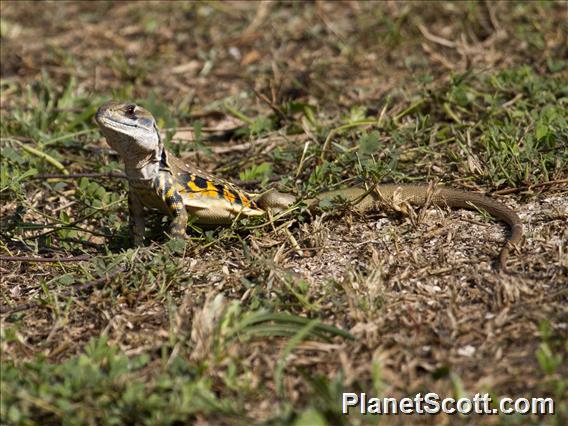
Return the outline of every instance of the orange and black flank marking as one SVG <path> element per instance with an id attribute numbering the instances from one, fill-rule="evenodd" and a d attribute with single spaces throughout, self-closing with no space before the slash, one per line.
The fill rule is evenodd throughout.
<path id="1" fill-rule="evenodd" d="M 221 184 L 214 184 L 217 194 L 217 197 L 222 198 L 224 198 L 225 190 L 225 186 Z"/>
<path id="2" fill-rule="evenodd" d="M 206 178 L 192 174 L 183 174 L 178 174 L 177 179 L 184 192 L 199 194 L 206 197 L 207 197 L 224 199 L 230 203 L 256 208 L 256 204 L 251 200 L 249 200 L 246 196 L 227 185 L 215 183 Z M 166 193 L 168 188 L 163 188 Z"/>
<path id="3" fill-rule="evenodd" d="M 231 191 L 230 188 L 224 187 L 223 190 L 223 197 L 228 201 L 231 203 L 237 202 L 238 201 L 235 201 L 239 199 L 238 195 L 235 194 L 234 191 Z"/>
<path id="4" fill-rule="evenodd" d="M 207 184 L 207 180 L 201 177 L 196 175 L 192 176 L 190 175 L 189 177 L 190 181 L 192 177 L 193 179 L 193 181 L 197 187 L 202 189 L 206 189 L 208 185 Z"/>
<path id="5" fill-rule="evenodd" d="M 184 188 L 189 189 L 189 184 L 193 179 L 193 175 L 189 174 L 186 174 L 178 173 L 177 178 L 178 182 L 180 182 Z"/>

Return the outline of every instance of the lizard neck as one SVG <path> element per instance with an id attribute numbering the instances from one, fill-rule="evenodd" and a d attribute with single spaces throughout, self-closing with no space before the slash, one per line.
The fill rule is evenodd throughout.
<path id="1" fill-rule="evenodd" d="M 129 180 L 138 181 L 152 181 L 158 176 L 161 166 L 162 160 L 164 156 L 164 150 L 161 145 L 157 150 L 141 158 L 132 158 L 131 161 L 125 161 L 125 171 Z"/>

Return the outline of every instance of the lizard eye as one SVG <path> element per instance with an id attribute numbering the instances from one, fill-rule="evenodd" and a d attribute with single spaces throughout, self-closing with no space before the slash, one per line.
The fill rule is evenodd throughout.
<path id="1" fill-rule="evenodd" d="M 134 116 L 136 105 L 132 104 L 130 104 L 125 107 L 125 111 L 126 115 L 130 116 Z"/>

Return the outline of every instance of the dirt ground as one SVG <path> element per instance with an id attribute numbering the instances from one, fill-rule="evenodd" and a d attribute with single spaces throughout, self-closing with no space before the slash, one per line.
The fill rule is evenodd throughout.
<path id="1" fill-rule="evenodd" d="M 286 424 L 375 424 L 377 418 L 339 416 L 339 394 L 346 391 L 401 397 L 427 391 L 454 397 L 488 392 L 494 397 L 553 397 L 557 405 L 555 417 L 421 417 L 416 421 L 431 424 L 538 424 L 562 424 L 568 414 L 568 343 L 568 127 L 554 108 L 565 111 L 568 95 L 566 2 L 201 2 L 1 2 L 1 103 L 3 167 L 8 171 L 1 193 L 2 366 L 2 423 L 58 424 L 66 414 L 86 423 L 142 423 L 126 408 L 102 401 L 98 392 L 68 384 L 65 369 L 51 375 L 44 364 L 63 368 L 81 357 L 97 359 L 87 343 L 105 336 L 105 345 L 130 358 L 147 356 L 144 365 L 94 389 L 128 391 L 130 381 L 144 385 L 134 407 L 156 394 L 155 408 L 139 409 L 148 422 L 209 424 L 259 422 Z M 182 157 L 255 192 L 269 185 L 304 194 L 378 175 L 382 181 L 423 182 L 438 180 L 453 187 L 487 193 L 517 211 L 525 230 L 523 241 L 510 255 L 509 273 L 496 271 L 494 263 L 509 229 L 477 212 L 430 207 L 406 215 L 390 210 L 327 212 L 310 220 L 297 215 L 273 226 L 255 222 L 225 230 L 196 231 L 185 248 L 164 242 L 160 218 L 152 227 L 153 242 L 143 249 L 126 251 L 126 184 L 121 179 L 88 178 L 94 187 L 76 180 L 21 177 L 28 168 L 40 175 L 121 172 L 120 164 L 91 120 L 96 107 L 109 98 L 140 100 L 155 114 L 169 146 Z M 318 320 L 351 333 L 353 340 L 334 335 L 329 340 L 277 334 L 250 335 L 232 328 L 249 313 L 262 310 Z M 188 375 L 215 405 L 199 404 L 188 413 L 169 399 L 178 389 L 159 380 L 175 378 L 179 362 L 192 371 Z M 21 257 L 86 257 L 82 262 L 48 263 L 17 259 Z M 362 138 L 377 133 L 373 162 L 365 163 Z M 386 424 L 406 424 L 408 417 L 380 418 Z M 263 162 L 271 165 L 269 177 L 254 168 Z M 88 421 L 81 407 L 99 407 Z M 509 142 L 487 146 L 513 130 Z"/>

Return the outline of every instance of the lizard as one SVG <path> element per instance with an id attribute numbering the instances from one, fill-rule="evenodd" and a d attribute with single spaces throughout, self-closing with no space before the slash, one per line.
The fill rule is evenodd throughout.
<path id="1" fill-rule="evenodd" d="M 436 186 L 432 189 L 428 184 L 380 184 L 368 189 L 356 186 L 349 188 L 323 192 L 310 199 L 300 200 L 292 194 L 270 190 L 258 196 L 246 192 L 227 181 L 214 176 L 180 160 L 164 147 L 155 118 L 146 109 L 132 102 L 120 102 L 112 100 L 99 107 L 95 115 L 95 121 L 109 144 L 123 160 L 128 181 L 129 229 L 131 241 L 136 247 L 144 244 L 145 210 L 156 210 L 171 217 L 169 238 L 187 238 L 186 229 L 190 215 L 198 225 L 230 225 L 236 218 L 268 215 L 268 211 L 275 213 L 284 211 L 299 201 L 303 201 L 311 211 L 316 209 L 322 201 L 333 201 L 339 198 L 352 203 L 356 211 L 364 213 L 377 206 L 380 201 L 393 203 L 397 199 L 402 199 L 410 204 L 422 206 L 429 202 L 434 205 L 485 211 L 496 218 L 508 224 L 510 228 L 510 236 L 502 247 L 496 267 L 505 271 L 509 252 L 522 239 L 523 229 L 521 220 L 515 211 L 501 203 L 481 194 L 463 191 L 443 186 Z"/>

